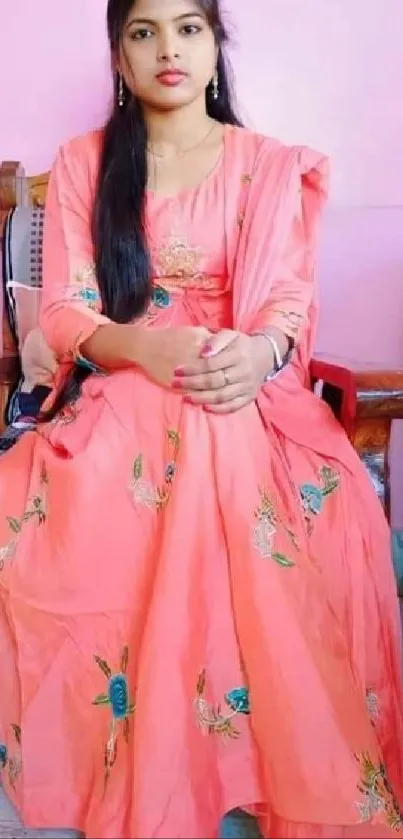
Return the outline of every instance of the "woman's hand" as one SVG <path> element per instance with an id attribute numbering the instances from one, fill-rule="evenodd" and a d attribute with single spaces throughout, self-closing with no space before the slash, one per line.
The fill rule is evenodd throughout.
<path id="1" fill-rule="evenodd" d="M 172 386 L 185 394 L 192 403 L 202 405 L 212 412 L 219 414 L 234 412 L 255 400 L 267 373 L 273 368 L 274 362 L 273 350 L 264 335 L 250 336 L 230 330 L 222 330 L 207 341 L 198 359 L 191 363 L 179 366 L 175 371 L 175 376 Z"/>
<path id="2" fill-rule="evenodd" d="M 195 363 L 200 356 L 203 348 L 212 336 L 208 329 L 202 327 L 184 326 L 186 327 L 153 329 L 137 327 L 135 342 L 135 361 L 147 374 L 153 380 L 164 387 L 171 387 L 175 369 L 184 365 Z"/>

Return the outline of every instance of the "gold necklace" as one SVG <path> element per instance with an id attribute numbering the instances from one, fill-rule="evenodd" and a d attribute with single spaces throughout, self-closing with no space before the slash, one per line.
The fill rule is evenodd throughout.
<path id="1" fill-rule="evenodd" d="M 155 157 L 163 159 L 177 158 L 183 156 L 197 148 L 207 141 L 217 126 L 215 121 L 213 125 L 209 130 L 206 135 L 203 136 L 201 140 L 197 141 L 194 145 L 185 149 L 181 150 L 176 154 L 168 157 L 166 155 L 156 152 L 149 144 L 147 147 L 148 151 Z"/>

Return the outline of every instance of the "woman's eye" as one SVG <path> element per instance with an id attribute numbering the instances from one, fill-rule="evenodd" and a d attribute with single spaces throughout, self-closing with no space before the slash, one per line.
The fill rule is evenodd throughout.
<path id="1" fill-rule="evenodd" d="M 194 24 L 186 24 L 181 28 L 181 32 L 186 35 L 192 35 L 201 32 L 201 27 Z"/>
<path id="2" fill-rule="evenodd" d="M 149 30 L 144 28 L 140 29 L 138 29 L 134 31 L 130 34 L 131 39 L 136 40 L 141 40 L 151 38 L 153 33 Z"/>

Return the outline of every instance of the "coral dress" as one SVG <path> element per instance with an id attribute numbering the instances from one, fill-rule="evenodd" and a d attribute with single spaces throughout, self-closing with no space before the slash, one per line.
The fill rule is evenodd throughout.
<path id="1" fill-rule="evenodd" d="M 278 325 L 299 344 L 289 368 L 264 388 L 256 402 L 228 416 L 215 416 L 152 382 L 138 369 L 88 377 L 78 401 L 37 432 L 30 432 L 0 460 L 0 755 L 3 783 L 29 826 L 79 828 L 89 837 L 216 837 L 223 814 L 239 806 L 258 816 L 263 835 L 274 837 L 358 837 L 403 835 L 402 724 L 399 623 L 387 524 L 363 468 L 327 407 L 307 388 L 307 370 L 316 313 L 313 262 L 316 224 L 324 196 L 327 161 L 306 149 L 291 149 L 243 130 L 227 128 L 220 162 L 200 187 L 170 199 L 148 193 L 147 219 L 154 278 L 153 300 L 143 319 L 149 329 L 184 324 L 252 330 L 265 324 Z M 62 379 L 80 345 L 106 319 L 102 312 L 93 266 L 89 220 L 102 135 L 95 133 L 66 145 L 59 154 L 50 182 L 45 233 L 43 330 L 59 358 Z"/>

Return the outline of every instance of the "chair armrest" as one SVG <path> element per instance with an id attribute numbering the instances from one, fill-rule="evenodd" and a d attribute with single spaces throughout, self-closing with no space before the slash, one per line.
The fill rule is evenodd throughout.
<path id="1" fill-rule="evenodd" d="M 397 419 L 403 417 L 403 368 L 394 368 L 370 362 L 360 362 L 345 358 L 324 354 L 317 354 L 311 361 L 311 378 L 313 383 L 322 381 L 324 390 L 323 397 L 332 407 L 349 436 L 354 432 L 354 424 L 358 418 L 375 419 L 380 418 Z"/>
<path id="2" fill-rule="evenodd" d="M 19 374 L 20 366 L 19 355 L 8 355 L 6 356 L 0 357 L 0 385 L 6 385 L 8 386 L 14 384 Z"/>
<path id="3" fill-rule="evenodd" d="M 4 429 L 5 423 L 5 418 L 4 416 L 7 403 L 9 388 L 14 385 L 18 378 L 20 370 L 20 361 L 17 355 L 9 356 L 0 357 L 0 432 Z"/>
<path id="4" fill-rule="evenodd" d="M 322 382 L 322 398 L 328 403 L 343 426 L 349 438 L 369 471 L 376 490 L 384 505 L 388 516 L 390 511 L 389 450 L 392 419 L 403 419 L 403 368 L 365 362 L 359 362 L 351 359 L 323 354 L 317 354 L 312 360 L 310 368 L 311 378 L 313 387 L 318 382 Z"/>

